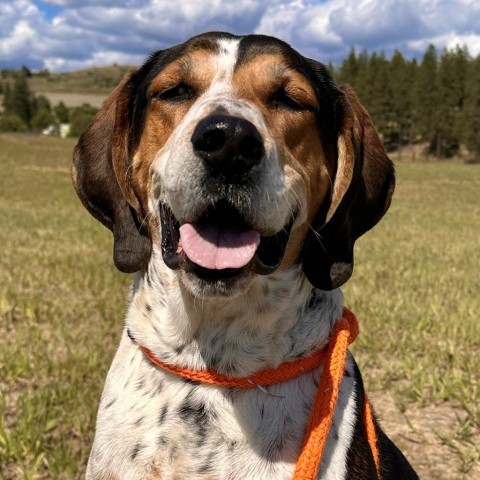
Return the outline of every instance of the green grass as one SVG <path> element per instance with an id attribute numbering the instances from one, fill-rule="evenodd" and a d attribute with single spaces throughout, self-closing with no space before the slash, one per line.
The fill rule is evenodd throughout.
<path id="1" fill-rule="evenodd" d="M 445 400 L 453 400 L 463 406 L 473 424 L 480 425 L 480 410 L 479 399 L 480 375 L 478 365 L 480 349 L 479 321 L 480 303 L 480 282 L 478 252 L 480 237 L 480 166 L 436 163 L 432 164 L 397 164 L 397 187 L 392 206 L 386 217 L 377 227 L 358 242 L 354 276 L 344 289 L 346 302 L 359 315 L 362 332 L 354 349 L 363 362 L 373 363 L 375 375 L 368 378 L 370 369 L 366 369 L 369 386 L 378 388 L 393 387 L 406 399 L 423 404 Z"/>
<path id="2" fill-rule="evenodd" d="M 74 141 L 38 137 L 3 135 L 0 139 L 0 441 L 0 479 L 45 478 L 64 479 L 81 478 L 93 436 L 95 417 L 104 379 L 121 333 L 129 278 L 115 271 L 111 258 L 112 243 L 109 232 L 89 216 L 76 197 L 68 174 Z M 480 236 L 480 165 L 444 164 L 398 164 L 397 190 L 392 208 L 380 225 L 357 243 L 355 275 L 344 290 L 346 303 L 358 316 L 362 333 L 353 348 L 362 369 L 369 390 L 392 390 L 399 405 L 430 405 L 443 402 L 460 407 L 464 413 L 452 445 L 465 460 L 468 470 L 468 457 L 474 455 L 471 443 L 480 426 L 479 371 L 480 336 L 478 324 L 480 282 L 478 245 Z"/>
<path id="3" fill-rule="evenodd" d="M 0 461 L 6 477 L 15 478 L 19 470 L 25 478 L 75 478 L 87 458 L 94 422 L 95 412 L 102 384 L 119 336 L 129 278 L 116 272 L 111 261 L 111 244 L 109 231 L 98 227 L 78 201 L 71 185 L 69 169 L 74 142 L 40 137 L 0 136 L 0 215 L 2 219 L 0 267 L 0 411 Z"/>

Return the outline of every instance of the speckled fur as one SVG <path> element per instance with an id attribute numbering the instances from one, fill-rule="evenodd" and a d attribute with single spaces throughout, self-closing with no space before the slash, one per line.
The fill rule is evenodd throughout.
<path id="1" fill-rule="evenodd" d="M 335 322 L 341 316 L 343 301 L 340 290 L 324 291 L 314 288 L 306 278 L 298 259 L 302 233 L 318 207 L 308 203 L 322 200 L 309 198 L 309 174 L 325 180 L 325 170 L 299 167 L 287 148 L 278 146 L 274 135 L 270 135 L 260 108 L 253 102 L 233 95 L 231 80 L 236 63 L 239 39 L 219 39 L 217 56 L 213 61 L 216 74 L 209 87 L 195 102 L 166 142 L 146 163 L 139 153 L 134 160 L 134 165 L 147 165 L 150 190 L 139 198 L 148 197 L 148 210 L 153 245 L 148 267 L 134 275 L 124 330 L 118 351 L 108 374 L 98 413 L 96 434 L 87 469 L 87 480 L 153 479 L 286 480 L 292 477 L 321 374 L 321 368 L 275 386 L 246 390 L 204 385 L 181 379 L 154 366 L 138 348 L 137 342 L 148 348 L 162 361 L 195 369 L 211 369 L 221 373 L 242 377 L 306 355 L 326 345 Z M 159 201 L 169 206 L 180 223 L 193 221 L 208 205 L 226 196 L 261 235 L 271 235 L 283 229 L 295 212 L 297 216 L 289 242 L 292 261 L 269 275 L 246 274 L 232 283 L 217 281 L 214 287 L 183 270 L 172 270 L 165 265 L 159 244 Z M 220 108 L 226 112 L 249 120 L 260 132 L 265 143 L 265 157 L 248 187 L 223 186 L 209 174 L 194 153 L 189 139 L 198 121 Z M 355 432 L 361 432 L 362 382 L 353 358 L 349 355 L 318 478 L 323 480 L 366 479 L 375 476 L 371 453 L 359 457 L 352 449 Z M 359 447 L 368 445 L 363 437 Z"/>
<path id="2" fill-rule="evenodd" d="M 282 384 L 262 389 L 244 390 L 198 385 L 173 376 L 153 366 L 130 339 L 125 330 L 120 346 L 107 378 L 98 416 L 97 431 L 86 478 L 157 478 L 153 472 L 162 472 L 158 478 L 287 479 L 292 475 L 320 375 L 319 370 Z M 151 262 L 148 272 L 135 278 L 125 325 L 137 340 L 155 351 L 162 360 L 197 368 L 208 368 L 243 376 L 269 366 L 274 367 L 284 361 L 302 356 L 326 343 L 333 324 L 341 311 L 342 299 L 340 291 L 326 292 L 313 289 L 298 269 L 257 279 L 246 294 L 236 300 L 217 301 L 196 299 L 180 289 L 167 287 L 175 284 L 175 274 L 159 262 Z M 346 371 L 351 373 L 342 380 L 341 393 L 320 476 L 324 479 L 345 478 L 338 473 L 345 470 L 345 459 L 353 429 L 353 412 L 350 399 L 354 397 L 355 385 L 350 358 Z M 196 325 L 189 321 L 191 309 L 196 310 Z M 338 443 L 338 430 L 342 431 L 342 444 Z M 153 258 L 161 258 L 157 252 Z"/>

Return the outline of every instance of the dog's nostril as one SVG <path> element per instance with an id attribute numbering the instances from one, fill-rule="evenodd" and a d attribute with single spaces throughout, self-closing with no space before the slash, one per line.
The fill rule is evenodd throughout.
<path id="1" fill-rule="evenodd" d="M 250 162 L 254 164 L 262 158 L 265 153 L 263 143 L 260 136 L 257 131 L 257 136 L 247 136 L 241 141 L 239 149 L 239 154 L 243 156 L 247 162 Z"/>
<path id="2" fill-rule="evenodd" d="M 232 177 L 246 173 L 261 161 L 265 153 L 263 139 L 254 125 L 245 119 L 223 115 L 213 115 L 200 121 L 194 131 L 191 139 L 195 153 L 201 158 L 213 173 L 218 173 Z"/>
<path id="3" fill-rule="evenodd" d="M 214 152 L 220 150 L 224 147 L 225 143 L 225 136 L 224 129 L 220 128 L 212 128 L 202 132 L 199 136 L 196 131 L 192 137 L 192 142 L 194 146 L 195 150 L 205 152 Z"/>

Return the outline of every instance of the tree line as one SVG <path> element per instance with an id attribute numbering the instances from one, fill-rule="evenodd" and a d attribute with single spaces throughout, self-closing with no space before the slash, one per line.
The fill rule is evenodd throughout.
<path id="1" fill-rule="evenodd" d="M 353 86 L 362 102 L 368 110 L 388 150 L 406 151 L 405 146 L 422 147 L 422 154 L 432 155 L 440 159 L 459 155 L 467 161 L 480 161 L 480 56 L 472 57 L 465 46 L 439 51 L 431 44 L 420 61 L 406 59 L 400 51 L 395 51 L 389 59 L 382 53 L 357 52 L 353 47 L 348 57 L 337 67 L 328 65 L 339 83 L 347 83 Z M 33 74 L 25 66 L 20 71 L 1 71 L 9 77 L 0 85 L 0 92 L 3 96 L 3 111 L 0 115 L 0 131 L 15 131 L 40 130 L 52 124 L 70 123 L 70 136 L 78 136 L 98 110 L 87 104 L 74 108 L 68 108 L 61 102 L 53 108 L 45 96 L 35 95 L 30 91 L 27 78 Z M 411 147 L 411 153 L 419 150 Z M 35 75 L 45 75 L 44 71 Z"/>
<path id="2" fill-rule="evenodd" d="M 452 49 L 444 49 L 439 53 L 434 46 L 430 45 L 419 63 L 416 59 L 408 60 L 397 50 L 389 59 L 382 53 L 357 52 L 353 47 L 349 55 L 338 68 L 329 65 L 339 83 L 347 83 L 353 86 L 362 102 L 369 112 L 388 150 L 401 149 L 406 146 L 425 145 L 427 154 L 441 159 L 460 154 L 466 161 L 480 161 L 480 55 L 475 58 L 471 57 L 466 47 L 458 46 Z"/>
<path id="3" fill-rule="evenodd" d="M 98 110 L 87 103 L 75 108 L 69 108 L 61 101 L 54 107 L 44 95 L 35 95 L 31 90 L 28 83 L 28 78 L 31 74 L 28 68 L 24 67 L 19 71 L 9 71 L 10 79 L 0 84 L 0 93 L 3 97 L 2 106 L 2 111 L 0 115 L 0 132 L 12 132 L 41 131 L 51 126 L 58 132 L 60 124 L 68 123 L 70 126 L 68 135 L 72 137 L 78 137 L 82 131 L 86 128 Z"/>

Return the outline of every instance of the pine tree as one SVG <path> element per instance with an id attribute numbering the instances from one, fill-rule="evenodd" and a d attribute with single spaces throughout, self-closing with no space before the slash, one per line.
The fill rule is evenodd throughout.
<path id="1" fill-rule="evenodd" d="M 27 126 L 29 126 L 34 112 L 33 101 L 33 96 L 29 88 L 26 77 L 23 75 L 18 75 L 15 81 L 12 93 L 12 113 L 19 116 Z"/>
<path id="2" fill-rule="evenodd" d="M 480 162 L 480 55 L 470 62 L 468 70 L 465 87 L 465 98 L 463 116 L 463 138 L 469 151 L 470 156 L 469 160 L 473 161 Z"/>
<path id="3" fill-rule="evenodd" d="M 463 106 L 465 93 L 465 82 L 468 57 L 468 51 L 464 48 L 457 47 L 455 50 L 450 50 L 444 49 L 441 55 L 438 74 L 438 83 L 439 101 L 437 105 L 436 126 L 437 135 L 436 142 L 436 147 L 437 157 L 449 157 L 457 153 L 460 143 L 460 130 L 459 126 L 461 111 Z"/>
<path id="4" fill-rule="evenodd" d="M 348 57 L 342 63 L 336 74 L 337 81 L 341 84 L 347 84 L 353 87 L 356 93 L 362 102 L 365 102 L 366 80 L 369 59 L 368 52 L 364 50 L 358 56 L 353 46 Z"/>
<path id="5" fill-rule="evenodd" d="M 348 84 L 354 86 L 357 82 L 358 65 L 356 52 L 354 47 L 351 47 L 349 55 L 342 63 L 339 70 L 337 77 L 339 83 L 344 84 Z"/>
<path id="6" fill-rule="evenodd" d="M 382 134 L 385 143 L 391 143 L 393 135 L 392 130 L 393 120 L 392 109 L 393 111 L 392 100 L 392 95 L 389 76 L 389 65 L 382 51 L 380 54 L 373 53 L 369 60 L 365 80 L 365 91 L 363 94 L 365 104 L 371 115 L 375 125 Z"/>
<path id="7" fill-rule="evenodd" d="M 32 128 L 36 130 L 40 130 L 45 128 L 54 123 L 54 117 L 52 113 L 51 106 L 49 101 L 44 95 L 40 95 L 34 98 L 33 107 L 33 115 L 31 120 L 31 124 Z"/>
<path id="8" fill-rule="evenodd" d="M 3 101 L 2 103 L 4 114 L 7 115 L 13 114 L 13 101 L 12 90 L 9 82 L 8 81 L 5 83 Z"/>
<path id="9" fill-rule="evenodd" d="M 392 111 L 393 115 L 392 130 L 392 138 L 399 148 L 407 141 L 409 141 L 411 125 L 412 125 L 412 101 L 415 79 L 415 71 L 398 50 L 396 50 L 391 58 L 389 69 L 390 86 L 392 97 Z"/>
<path id="10" fill-rule="evenodd" d="M 438 92 L 437 65 L 437 55 L 435 47 L 431 44 L 428 48 L 419 67 L 415 91 L 416 117 L 417 128 L 422 140 L 428 142 L 431 149 L 434 147 L 438 135 L 436 122 L 437 118 Z"/>

